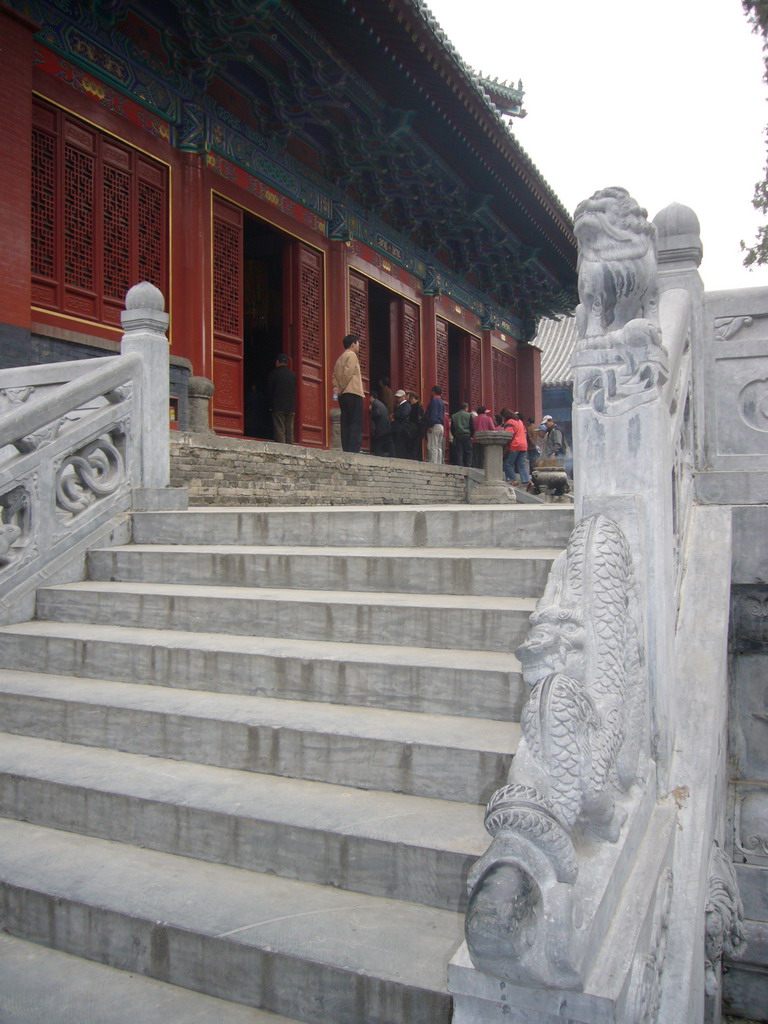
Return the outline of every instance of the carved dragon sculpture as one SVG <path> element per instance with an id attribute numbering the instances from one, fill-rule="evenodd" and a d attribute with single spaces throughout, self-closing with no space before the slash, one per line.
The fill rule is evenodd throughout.
<path id="1" fill-rule="evenodd" d="M 581 836 L 594 841 L 617 841 L 626 814 L 616 807 L 615 795 L 630 788 L 643 774 L 641 751 L 649 750 L 647 691 L 631 555 L 621 530 L 603 515 L 583 519 L 571 536 L 567 550 L 556 559 L 544 594 L 531 618 L 531 631 L 518 652 L 530 694 L 521 718 L 522 738 L 506 785 L 490 798 L 485 826 L 494 838 L 491 846 L 470 872 L 466 934 L 470 957 L 479 969 L 508 980 L 579 988 L 581 981 L 571 947 L 574 920 L 573 885 L 579 872 L 576 848 Z"/>

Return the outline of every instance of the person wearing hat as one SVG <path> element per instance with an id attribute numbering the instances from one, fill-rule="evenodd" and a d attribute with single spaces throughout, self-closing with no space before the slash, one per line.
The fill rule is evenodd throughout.
<path id="1" fill-rule="evenodd" d="M 563 459 L 566 453 L 566 446 L 564 436 L 561 429 L 557 425 L 551 416 L 545 416 L 539 428 L 546 431 L 543 441 L 542 448 L 542 455 L 546 458 L 554 458 Z"/>
<path id="2" fill-rule="evenodd" d="M 376 392 L 372 392 L 370 396 L 369 415 L 371 442 L 371 455 L 395 458 L 395 453 L 392 432 L 392 424 L 387 407 Z"/>
<path id="3" fill-rule="evenodd" d="M 333 387 L 338 399 L 341 416 L 341 438 L 343 451 L 350 453 L 359 453 L 362 445 L 363 411 L 364 392 L 358 356 L 360 345 L 359 337 L 353 333 L 344 337 L 343 342 L 344 351 L 336 362 L 333 372 Z"/>
<path id="4" fill-rule="evenodd" d="M 282 353 L 277 356 L 275 367 L 271 372 L 268 378 L 267 388 L 273 423 L 274 440 L 279 443 L 294 444 L 294 424 L 297 380 L 296 375 L 290 368 L 288 355 Z"/>
<path id="5" fill-rule="evenodd" d="M 404 390 L 400 389 L 394 393 L 394 407 L 392 428 L 395 450 L 395 457 L 400 458 L 409 458 L 411 441 L 410 432 L 410 425 L 411 407 Z"/>

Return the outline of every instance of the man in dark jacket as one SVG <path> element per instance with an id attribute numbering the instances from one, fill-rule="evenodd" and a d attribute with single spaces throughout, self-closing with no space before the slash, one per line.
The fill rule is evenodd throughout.
<path id="1" fill-rule="evenodd" d="M 410 419 L 411 415 L 411 407 L 404 390 L 400 389 L 394 393 L 395 406 L 393 416 L 392 429 L 396 458 L 409 458 L 411 454 L 411 447 L 412 443 Z"/>
<path id="2" fill-rule="evenodd" d="M 273 421 L 274 435 L 274 440 L 279 443 L 294 444 L 294 424 L 296 393 L 296 375 L 289 367 L 289 359 L 287 355 L 281 354 L 277 357 L 275 367 L 271 372 L 268 379 L 268 397 Z"/>
<path id="3" fill-rule="evenodd" d="M 370 397 L 369 415 L 371 438 L 371 453 L 376 456 L 395 457 L 395 453 L 390 416 L 385 405 L 376 394 L 372 393 Z"/>

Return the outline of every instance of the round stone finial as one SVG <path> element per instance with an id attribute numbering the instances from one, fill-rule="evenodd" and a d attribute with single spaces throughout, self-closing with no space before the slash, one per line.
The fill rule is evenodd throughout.
<path id="1" fill-rule="evenodd" d="M 654 218 L 653 222 L 657 229 L 657 255 L 659 265 L 672 264 L 684 265 L 693 262 L 697 268 L 701 265 L 703 254 L 703 247 L 700 234 L 700 224 L 697 216 L 691 208 L 675 202 L 660 211 Z"/>
<path id="2" fill-rule="evenodd" d="M 130 288 L 126 295 L 125 302 L 125 310 L 150 309 L 164 312 L 165 305 L 163 293 L 148 281 L 143 281 Z"/>
<path id="3" fill-rule="evenodd" d="M 700 224 L 696 213 L 689 207 L 676 202 L 673 202 L 657 214 L 653 221 L 656 226 L 660 238 L 684 235 L 700 235 Z"/>

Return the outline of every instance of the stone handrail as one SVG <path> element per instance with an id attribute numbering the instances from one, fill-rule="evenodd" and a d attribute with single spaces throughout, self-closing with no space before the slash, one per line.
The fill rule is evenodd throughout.
<path id="1" fill-rule="evenodd" d="M 561 1014 L 586 1022 L 607 1020 L 592 998 L 611 1003 L 611 1018 L 639 1024 L 655 1020 L 673 887 L 674 808 L 667 799 L 675 736 L 675 663 L 673 643 L 685 539 L 693 497 L 692 350 L 701 322 L 701 286 L 690 250 L 679 245 L 680 208 L 653 224 L 624 189 L 608 188 L 580 204 L 574 218 L 579 248 L 579 337 L 572 361 L 574 384 L 573 432 L 576 525 L 566 551 L 556 560 L 544 594 L 531 617 L 531 631 L 517 653 L 530 694 L 521 714 L 521 739 L 506 784 L 491 797 L 484 822 L 493 842 L 469 872 L 466 943 L 450 965 L 456 1024 L 501 1020 L 504 1001 L 534 1010 L 530 1020 L 549 1020 Z M 643 877 L 643 912 L 617 929 L 612 923 L 620 893 L 632 892 L 632 877 Z M 600 974 L 600 964 L 616 961 L 622 981 L 579 1000 Z"/>
<path id="2" fill-rule="evenodd" d="M 7 622 L 28 618 L 33 610 L 35 588 L 48 580 L 81 577 L 85 549 L 119 527 L 119 515 L 136 504 L 136 495 L 161 494 L 169 482 L 168 431 L 168 344 L 164 333 L 167 322 L 158 290 L 145 283 L 130 290 L 123 319 L 125 330 L 121 355 L 63 363 L 8 369 L 0 373 L 0 621 Z"/>

